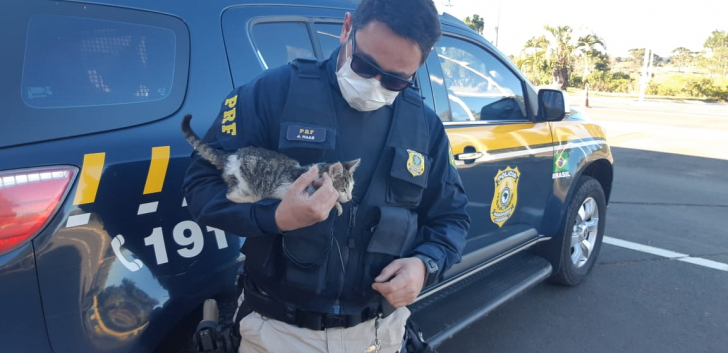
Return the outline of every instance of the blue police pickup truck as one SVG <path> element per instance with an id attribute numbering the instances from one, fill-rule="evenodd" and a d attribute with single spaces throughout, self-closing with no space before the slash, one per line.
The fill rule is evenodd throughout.
<path id="1" fill-rule="evenodd" d="M 224 96 L 262 72 L 297 58 L 325 59 L 336 49 L 345 12 L 353 10 L 357 2 L 346 0 L 277 1 L 215 0 L 200 2 L 122 0 L 6 0 L 0 13 L 0 42 L 3 48 L 0 70 L 0 263 L 0 352 L 170 352 L 187 343 L 206 298 L 231 298 L 236 292 L 236 275 L 243 259 L 239 251 L 244 239 L 192 220 L 180 187 L 192 151 L 179 129 L 183 114 L 194 114 L 193 129 L 204 132 L 210 125 Z M 563 99 L 561 92 L 536 90 L 511 62 L 492 45 L 452 16 L 442 15 L 443 36 L 416 75 L 417 86 L 425 104 L 439 115 L 451 141 L 452 157 L 467 191 L 472 223 L 462 261 L 447 271 L 441 283 L 426 289 L 411 307 L 414 319 L 435 345 L 507 300 L 546 279 L 569 285 L 579 284 L 589 273 L 600 250 L 613 175 L 613 159 L 601 127 L 558 105 Z"/>

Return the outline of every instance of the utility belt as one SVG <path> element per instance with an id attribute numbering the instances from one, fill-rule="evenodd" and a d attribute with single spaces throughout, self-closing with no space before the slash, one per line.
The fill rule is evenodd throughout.
<path id="1" fill-rule="evenodd" d="M 235 320 L 237 324 L 246 315 L 252 311 L 259 313 L 262 316 L 290 324 L 299 327 L 320 331 L 331 328 L 349 328 L 357 325 L 363 322 L 373 319 L 380 315 L 382 318 L 390 315 L 396 309 L 383 299 L 380 302 L 366 307 L 356 314 L 331 314 L 307 311 L 301 310 L 292 305 L 281 303 L 251 289 L 245 287 L 244 292 L 244 299 L 241 305 Z"/>

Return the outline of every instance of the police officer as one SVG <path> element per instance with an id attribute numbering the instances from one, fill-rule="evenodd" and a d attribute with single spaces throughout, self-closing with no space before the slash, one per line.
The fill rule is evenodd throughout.
<path id="1" fill-rule="evenodd" d="M 410 313 L 405 306 L 413 302 L 423 287 L 437 282 L 444 271 L 459 261 L 470 221 L 466 211 L 467 199 L 451 157 L 448 138 L 437 115 L 425 105 L 413 81 L 418 67 L 423 64 L 441 33 L 437 12 L 432 0 L 363 0 L 353 14 L 346 14 L 340 39 L 341 47 L 324 63 L 298 59 L 289 65 L 270 70 L 230 94 L 204 140 L 216 148 L 232 151 L 247 145 L 279 151 L 299 161 L 301 165 L 362 159 L 354 174 L 353 199 L 345 204 L 341 215 L 333 208 L 338 196 L 327 173 L 320 180 L 315 169 L 297 179 L 282 200 L 264 200 L 250 204 L 234 204 L 225 198 L 227 187 L 217 170 L 194 153 L 183 186 L 190 211 L 197 221 L 247 238 L 241 251 L 246 255 L 244 289 L 238 310 L 241 341 L 239 352 L 395 352 L 401 349 L 405 323 Z M 304 189 L 313 182 L 318 190 L 310 195 Z"/>

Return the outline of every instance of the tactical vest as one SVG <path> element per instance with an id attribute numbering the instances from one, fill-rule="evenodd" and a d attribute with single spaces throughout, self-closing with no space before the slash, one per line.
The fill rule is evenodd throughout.
<path id="1" fill-rule="evenodd" d="M 269 235 L 247 239 L 243 247 L 247 276 L 264 292 L 276 300 L 302 310 L 336 314 L 352 313 L 381 300 L 382 296 L 371 288 L 374 278 L 394 259 L 411 255 L 418 229 L 417 212 L 427 180 L 431 159 L 426 154 L 429 150 L 429 132 L 420 95 L 413 89 L 406 89 L 396 99 L 386 144 L 364 198 L 345 203 L 343 215 L 337 217 L 335 208 L 327 220 L 283 235 Z M 331 162 L 342 161 L 336 146 L 342 142 L 337 140 L 338 121 L 333 103 L 332 86 L 328 79 L 325 64 L 300 59 L 289 64 L 292 70 L 289 92 L 280 122 L 278 150 L 305 165 L 324 161 Z M 315 130 L 321 142 L 298 141 L 291 133 L 301 129 Z"/>

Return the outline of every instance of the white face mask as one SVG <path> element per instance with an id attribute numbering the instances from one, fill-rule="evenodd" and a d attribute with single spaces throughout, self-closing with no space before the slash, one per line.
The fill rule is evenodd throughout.
<path id="1" fill-rule="evenodd" d="M 353 109 L 360 111 L 371 111 L 376 110 L 386 105 L 391 105 L 400 92 L 388 90 L 381 86 L 380 82 L 374 78 L 365 79 L 354 72 L 351 68 L 351 64 L 352 58 L 347 55 L 346 61 L 336 73 L 338 83 L 343 97 Z M 345 46 L 348 53 L 348 45 Z"/>

